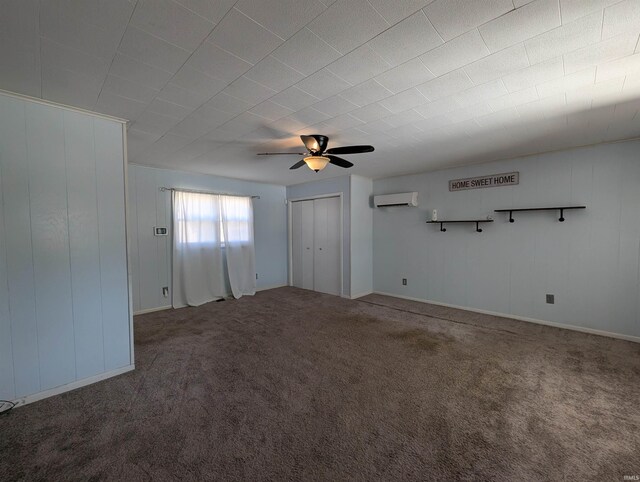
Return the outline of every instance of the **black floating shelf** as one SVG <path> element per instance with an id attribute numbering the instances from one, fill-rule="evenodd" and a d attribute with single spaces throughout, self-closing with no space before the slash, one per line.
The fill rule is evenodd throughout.
<path id="1" fill-rule="evenodd" d="M 514 222 L 513 215 L 514 212 L 537 211 L 544 211 L 559 210 L 560 212 L 559 222 L 565 222 L 564 211 L 567 210 L 586 209 L 586 206 L 559 206 L 555 207 L 542 207 L 524 208 L 502 209 L 498 209 L 494 212 L 509 212 L 509 222 L 512 223 Z"/>
<path id="2" fill-rule="evenodd" d="M 442 225 L 452 223 L 476 223 L 476 232 L 482 232 L 482 230 L 479 226 L 480 223 L 489 223 L 494 221 L 491 219 L 479 219 L 477 220 L 445 220 L 427 221 L 428 224 L 440 224 L 440 231 L 445 233 L 446 228 Z"/>

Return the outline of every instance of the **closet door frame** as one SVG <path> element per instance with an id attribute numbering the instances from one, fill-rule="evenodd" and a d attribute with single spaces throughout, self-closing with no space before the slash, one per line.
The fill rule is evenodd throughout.
<path id="1" fill-rule="evenodd" d="M 293 287 L 293 236 L 292 213 L 292 202 L 305 201 L 328 198 L 338 197 L 340 206 L 339 210 L 340 221 L 339 219 L 340 232 L 339 254 L 340 262 L 340 285 L 339 292 L 341 297 L 344 297 L 344 271 L 343 250 L 344 238 L 343 234 L 344 226 L 344 217 L 343 192 L 332 193 L 291 199 L 287 199 L 288 237 L 288 285 Z"/>

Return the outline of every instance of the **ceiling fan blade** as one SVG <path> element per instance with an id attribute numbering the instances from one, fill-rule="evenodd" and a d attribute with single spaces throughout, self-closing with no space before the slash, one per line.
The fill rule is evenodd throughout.
<path id="1" fill-rule="evenodd" d="M 327 136 L 319 135 L 316 134 L 312 135 L 301 135 L 300 137 L 305 146 L 310 152 L 315 153 L 322 153 L 326 148 L 328 141 L 329 140 Z"/>
<path id="2" fill-rule="evenodd" d="M 330 163 L 339 166 L 339 167 L 348 168 L 352 167 L 354 164 L 346 160 L 336 156 L 330 155 L 327 156 L 330 160 Z"/>
<path id="3" fill-rule="evenodd" d="M 308 153 L 288 152 L 276 152 L 274 153 L 267 152 L 263 153 L 257 153 L 256 155 L 264 156 L 271 155 L 307 155 Z"/>
<path id="4" fill-rule="evenodd" d="M 341 154 L 339 155 L 360 153 L 373 152 L 374 151 L 374 147 L 370 145 L 356 145 L 352 146 L 347 146 L 327 149 L 326 154 Z"/>
<path id="5" fill-rule="evenodd" d="M 297 169 L 305 165 L 305 161 L 304 160 L 300 160 L 300 161 L 290 167 L 290 170 Z"/>

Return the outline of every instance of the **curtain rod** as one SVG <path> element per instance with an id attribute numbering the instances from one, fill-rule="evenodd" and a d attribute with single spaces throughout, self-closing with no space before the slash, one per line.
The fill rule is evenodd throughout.
<path id="1" fill-rule="evenodd" d="M 254 195 L 250 196 L 239 194 L 228 193 L 218 192 L 213 192 L 197 190 L 185 189 L 179 188 L 159 187 L 159 191 L 177 191 L 197 193 L 203 194 L 222 195 L 240 197 L 250 197 L 253 199 L 260 199 L 260 196 Z"/>

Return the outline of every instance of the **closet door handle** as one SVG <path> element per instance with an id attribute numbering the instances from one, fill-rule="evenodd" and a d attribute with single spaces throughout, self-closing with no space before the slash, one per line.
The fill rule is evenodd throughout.
<path id="1" fill-rule="evenodd" d="M 319 250 L 322 250 L 322 248 L 319 248 Z"/>

